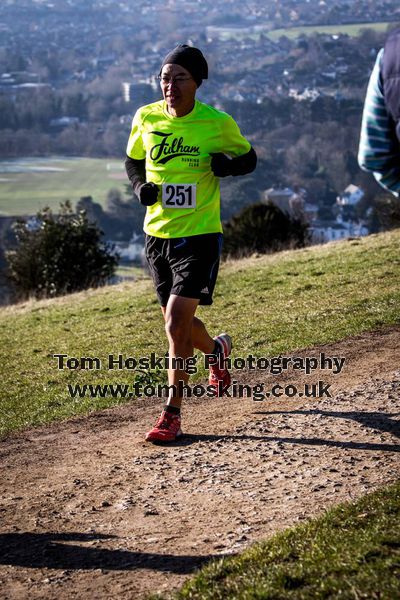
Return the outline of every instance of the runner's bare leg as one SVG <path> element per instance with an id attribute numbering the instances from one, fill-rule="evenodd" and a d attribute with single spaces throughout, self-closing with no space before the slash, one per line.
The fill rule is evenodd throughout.
<path id="1" fill-rule="evenodd" d="M 169 357 L 180 357 L 183 359 L 193 356 L 194 347 L 206 353 L 211 353 L 214 348 L 215 342 L 209 335 L 202 321 L 195 316 L 195 312 L 198 306 L 199 300 L 177 296 L 172 294 L 169 299 L 167 306 L 162 308 L 165 323 L 165 327 L 169 343 Z M 184 370 L 168 368 L 168 384 L 178 386 L 179 380 L 188 383 L 189 376 Z M 182 397 L 171 395 L 167 403 L 172 406 L 180 407 L 182 402 Z"/>
<path id="2" fill-rule="evenodd" d="M 215 342 L 211 336 L 208 333 L 203 321 L 194 315 L 192 323 L 192 340 L 194 348 L 198 349 L 205 354 L 209 354 L 213 352 L 215 344 Z M 165 320 L 166 307 L 161 307 L 162 312 Z"/>

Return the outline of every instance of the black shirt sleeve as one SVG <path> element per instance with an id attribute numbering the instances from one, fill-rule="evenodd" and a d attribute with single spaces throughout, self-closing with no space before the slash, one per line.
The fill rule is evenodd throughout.
<path id="1" fill-rule="evenodd" d="M 231 159 L 230 164 L 230 174 L 234 176 L 243 175 L 253 172 L 255 170 L 257 163 L 257 156 L 255 151 L 252 146 L 248 153 Z"/>
<path id="2" fill-rule="evenodd" d="M 134 192 L 139 198 L 139 190 L 141 185 L 146 182 L 145 159 L 137 160 L 127 156 L 125 162 L 125 166 L 126 172 L 131 183 Z"/>

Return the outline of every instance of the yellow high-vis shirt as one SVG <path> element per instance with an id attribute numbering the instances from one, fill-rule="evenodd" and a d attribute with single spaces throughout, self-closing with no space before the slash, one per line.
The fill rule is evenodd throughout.
<path id="1" fill-rule="evenodd" d="M 251 145 L 242 135 L 236 122 L 227 114 L 197 100 L 192 111 L 183 117 L 173 117 L 167 111 L 164 100 L 141 107 L 135 114 L 126 152 L 131 159 L 146 160 L 146 181 L 156 183 L 160 189 L 157 203 L 147 208 L 144 224 L 144 231 L 150 235 L 162 238 L 175 238 L 210 233 L 221 232 L 219 178 L 215 177 L 210 166 L 212 153 L 224 153 L 234 158 L 250 152 Z"/>

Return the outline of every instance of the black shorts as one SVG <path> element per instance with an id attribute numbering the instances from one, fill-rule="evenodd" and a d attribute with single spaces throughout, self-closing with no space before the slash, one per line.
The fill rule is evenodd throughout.
<path id="1" fill-rule="evenodd" d="M 180 238 L 164 239 L 146 235 L 145 246 L 145 253 L 160 304 L 165 307 L 171 294 L 200 300 L 199 305 L 211 305 L 213 292 L 216 282 L 223 239 L 222 233 L 211 233 Z"/>

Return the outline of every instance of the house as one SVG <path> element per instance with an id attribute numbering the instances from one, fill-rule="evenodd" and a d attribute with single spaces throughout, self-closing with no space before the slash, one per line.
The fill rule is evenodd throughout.
<path id="1" fill-rule="evenodd" d="M 333 241 L 358 237 L 362 237 L 368 235 L 369 231 L 362 223 L 345 222 L 341 222 L 337 221 L 326 221 L 328 222 L 317 221 L 310 226 L 310 231 L 312 243 L 317 244 L 321 244 Z"/>
<path id="2" fill-rule="evenodd" d="M 110 243 L 114 245 L 115 251 L 119 256 L 120 260 L 120 263 L 135 262 L 143 263 L 144 255 L 144 243 L 142 239 L 138 234 L 134 233 L 131 239 L 128 243 L 116 241 Z"/>
<path id="3" fill-rule="evenodd" d="M 266 203 L 271 202 L 286 214 L 291 214 L 290 200 L 294 194 L 293 189 L 287 187 L 280 189 L 270 188 L 264 192 L 262 202 Z"/>
<path id="4" fill-rule="evenodd" d="M 342 206 L 355 206 L 363 198 L 364 194 L 363 190 L 356 185 L 350 184 L 344 191 L 341 195 L 337 197 L 336 201 L 337 205 Z"/>
<path id="5" fill-rule="evenodd" d="M 304 214 L 305 199 L 306 192 L 303 188 L 296 191 L 288 187 L 281 189 L 270 188 L 264 192 L 262 202 L 266 203 L 271 202 L 283 212 L 292 217 L 298 218 Z"/>
<path id="6" fill-rule="evenodd" d="M 317 220 L 318 216 L 318 209 L 319 209 L 318 205 L 306 202 L 303 207 L 303 211 L 307 222 L 312 223 Z"/>
<path id="7" fill-rule="evenodd" d="M 60 129 L 71 126 L 71 125 L 75 125 L 79 124 L 80 120 L 78 117 L 67 116 L 63 116 L 63 117 L 52 119 L 50 121 L 50 127 L 55 128 L 60 128 Z"/>

